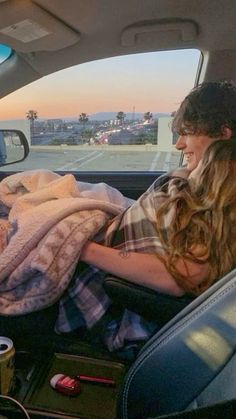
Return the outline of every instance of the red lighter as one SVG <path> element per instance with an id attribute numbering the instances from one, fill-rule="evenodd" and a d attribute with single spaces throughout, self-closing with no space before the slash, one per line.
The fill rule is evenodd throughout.
<path id="1" fill-rule="evenodd" d="M 80 381 L 108 386 L 115 386 L 115 382 L 113 379 L 102 377 L 82 375 L 76 375 L 78 376 L 72 378 L 63 374 L 57 374 L 52 377 L 50 381 L 50 385 L 55 389 L 60 392 L 67 395 L 76 395 L 80 393 L 81 391 L 80 385 Z"/>
<path id="2" fill-rule="evenodd" d="M 81 391 L 80 384 L 79 380 L 75 377 L 76 378 L 72 378 L 63 374 L 57 374 L 52 377 L 50 381 L 50 385 L 55 389 L 60 392 L 67 395 L 78 395 Z"/>

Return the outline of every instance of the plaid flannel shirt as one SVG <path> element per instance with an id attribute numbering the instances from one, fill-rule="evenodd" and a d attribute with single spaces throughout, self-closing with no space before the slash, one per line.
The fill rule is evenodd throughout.
<path id="1" fill-rule="evenodd" d="M 160 253 L 162 249 L 155 226 L 156 214 L 156 210 L 161 203 L 170 195 L 176 193 L 185 180 L 178 178 L 177 182 L 167 175 L 157 179 L 147 191 L 130 207 L 111 221 L 104 231 L 101 232 L 96 238 L 97 241 L 111 247 L 115 247 L 127 251 L 147 253 Z M 81 327 L 91 329 L 105 314 L 112 303 L 103 288 L 103 280 L 106 273 L 92 266 L 88 266 L 81 272 L 76 271 L 73 279 L 65 294 L 61 299 L 59 313 L 55 328 L 57 332 L 69 332 L 77 330 Z M 110 351 L 119 350 L 125 346 L 135 342 L 147 340 L 154 332 L 157 328 L 156 324 L 147 321 L 137 314 L 124 309 L 123 315 L 109 322 L 104 333 L 104 342 Z M 166 228 L 170 218 L 170 214 L 167 214 Z"/>

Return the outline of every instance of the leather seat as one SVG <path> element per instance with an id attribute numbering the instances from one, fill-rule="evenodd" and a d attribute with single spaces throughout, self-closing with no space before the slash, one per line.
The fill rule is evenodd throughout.
<path id="1" fill-rule="evenodd" d="M 185 308 L 173 319 L 154 335 L 142 349 L 126 376 L 118 403 L 117 419 L 141 419 L 170 414 L 174 412 L 190 410 L 202 406 L 208 406 L 223 401 L 235 398 L 236 392 L 236 269 L 216 283 L 209 289 Z"/>

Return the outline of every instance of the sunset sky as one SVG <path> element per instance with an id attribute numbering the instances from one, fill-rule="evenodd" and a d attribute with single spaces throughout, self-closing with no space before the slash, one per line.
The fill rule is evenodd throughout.
<path id="1" fill-rule="evenodd" d="M 39 80 L 0 100 L 0 119 L 24 119 L 28 110 L 32 109 L 37 111 L 39 118 L 58 118 L 77 117 L 82 111 L 90 115 L 99 112 L 114 111 L 133 112 L 135 107 L 135 112 L 171 112 L 176 109 L 183 98 L 189 91 L 193 87 L 200 55 L 198 51 L 188 50 L 172 52 L 139 54 L 129 56 L 112 58 L 88 63 L 55 73 Z"/>

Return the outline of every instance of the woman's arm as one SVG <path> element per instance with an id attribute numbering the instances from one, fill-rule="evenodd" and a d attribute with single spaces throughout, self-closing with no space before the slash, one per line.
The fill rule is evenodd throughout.
<path id="1" fill-rule="evenodd" d="M 147 254 L 131 252 L 126 252 L 104 246 L 90 241 L 83 249 L 81 256 L 81 260 L 89 264 L 91 264 L 105 271 L 140 285 L 146 286 L 160 292 L 169 294 L 171 295 L 180 296 L 184 294 L 184 290 L 180 288 L 165 267 L 164 263 L 153 254 Z M 183 260 L 180 260 L 177 264 L 178 269 L 193 283 L 197 285 L 205 276 L 208 268 L 205 263 L 200 265 L 195 263 Z"/>

